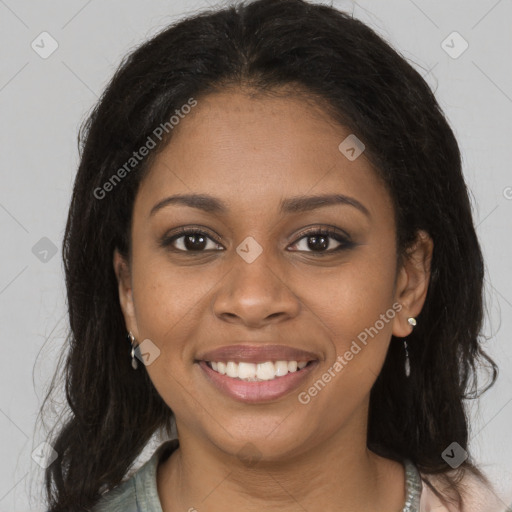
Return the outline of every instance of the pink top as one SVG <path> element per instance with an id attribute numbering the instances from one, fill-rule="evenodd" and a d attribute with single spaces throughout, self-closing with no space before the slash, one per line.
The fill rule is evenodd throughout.
<path id="1" fill-rule="evenodd" d="M 471 474 L 466 474 L 460 484 L 464 500 L 464 512 L 512 512 L 512 483 L 507 496 L 498 496 L 496 492 L 480 482 L 477 477 Z M 454 505 L 443 504 L 426 483 L 422 481 L 422 489 L 420 501 L 420 512 L 463 512 L 460 508 Z M 427 478 L 435 487 L 444 497 L 443 488 L 438 475 L 425 475 L 421 474 L 422 479 Z"/>

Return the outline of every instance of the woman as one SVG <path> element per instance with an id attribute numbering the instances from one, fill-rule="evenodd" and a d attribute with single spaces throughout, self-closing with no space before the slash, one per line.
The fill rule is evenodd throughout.
<path id="1" fill-rule="evenodd" d="M 64 255 L 71 330 L 66 385 L 72 416 L 57 430 L 51 443 L 59 456 L 46 473 L 49 511 L 318 510 L 354 511 L 505 510 L 489 482 L 469 457 L 464 399 L 476 390 L 475 369 L 488 362 L 495 382 L 497 367 L 481 348 L 483 261 L 475 230 L 456 140 L 428 86 L 415 70 L 367 26 L 336 9 L 299 0 L 262 0 L 196 15 L 171 26 L 136 50 L 123 62 L 85 126 L 81 157 L 65 234 Z M 145 465 L 127 479 L 132 464 L 155 434 L 165 440 Z"/>

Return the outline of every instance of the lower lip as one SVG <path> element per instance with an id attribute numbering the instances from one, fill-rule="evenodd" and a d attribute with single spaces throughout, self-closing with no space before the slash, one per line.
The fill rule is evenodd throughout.
<path id="1" fill-rule="evenodd" d="M 211 383 L 213 383 L 220 391 L 236 400 L 247 403 L 260 403 L 278 399 L 286 395 L 301 385 L 318 363 L 318 361 L 314 361 L 302 369 L 274 379 L 266 381 L 244 381 L 236 378 L 232 378 L 215 371 L 204 361 L 200 361 L 199 365 Z"/>

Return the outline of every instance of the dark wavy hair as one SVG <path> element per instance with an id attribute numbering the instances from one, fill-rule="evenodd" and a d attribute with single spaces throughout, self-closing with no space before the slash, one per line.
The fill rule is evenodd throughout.
<path id="1" fill-rule="evenodd" d="M 48 441 L 59 455 L 45 473 L 46 498 L 51 512 L 87 510 L 99 500 L 102 493 L 118 485 L 156 432 L 171 433 L 174 416 L 155 389 L 146 371 L 133 372 L 112 258 L 115 247 L 129 260 L 131 219 L 136 192 L 154 158 L 173 135 L 170 129 L 155 149 L 101 199 L 94 195 L 151 135 L 190 99 L 235 86 L 267 95 L 288 87 L 288 94 L 306 94 L 366 144 L 366 154 L 390 193 L 395 211 L 398 261 L 405 256 L 419 230 L 425 230 L 435 242 L 428 293 L 416 327 L 408 339 L 411 375 L 406 381 L 402 343 L 391 343 L 384 365 L 371 391 L 367 445 L 373 452 L 398 461 L 408 458 L 425 474 L 441 476 L 461 503 L 460 480 L 467 470 L 491 485 L 469 456 L 453 475 L 441 454 L 454 441 L 468 451 L 469 431 L 465 399 L 478 397 L 478 369 L 486 366 L 493 374 L 485 392 L 497 379 L 498 367 L 482 348 L 484 262 L 475 230 L 458 144 L 430 88 L 418 72 L 384 40 L 363 23 L 331 7 L 300 0 L 261 0 L 193 14 L 166 28 L 125 57 L 96 106 L 82 126 L 79 135 L 80 162 L 72 195 L 63 244 L 63 251 L 70 326 L 66 351 L 64 374 L 68 416 L 55 424 Z M 53 379 L 41 410 L 56 387 Z"/>

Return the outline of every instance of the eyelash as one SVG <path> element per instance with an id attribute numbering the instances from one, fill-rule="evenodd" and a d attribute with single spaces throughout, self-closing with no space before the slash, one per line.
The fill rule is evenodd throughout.
<path id="1" fill-rule="evenodd" d="M 307 252 L 317 256 L 321 256 L 331 254 L 343 250 L 352 248 L 355 244 L 351 241 L 347 237 L 332 229 L 320 228 L 313 228 L 301 233 L 296 241 L 291 245 L 295 245 L 301 240 L 315 235 L 329 237 L 340 243 L 340 245 L 334 249 L 329 249 L 325 251 L 297 251 L 300 252 Z M 211 235 L 207 232 L 197 228 L 181 228 L 179 232 L 169 237 L 165 236 L 162 239 L 159 245 L 164 248 L 169 248 L 171 245 L 171 251 L 179 253 L 183 253 L 200 254 L 208 251 L 202 250 L 194 251 L 178 249 L 172 247 L 173 242 L 188 235 L 199 235 L 208 238 L 216 243 L 220 245 L 217 241 L 213 239 Z"/>

